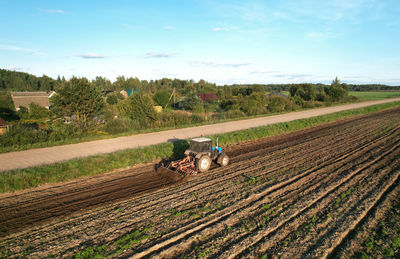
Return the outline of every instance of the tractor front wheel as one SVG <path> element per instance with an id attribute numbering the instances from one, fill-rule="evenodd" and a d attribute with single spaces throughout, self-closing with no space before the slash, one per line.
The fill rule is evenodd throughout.
<path id="1" fill-rule="evenodd" d="M 211 160 L 209 156 L 205 155 L 206 156 L 202 156 L 201 158 L 197 160 L 197 167 L 199 171 L 200 172 L 204 172 L 208 171 L 211 165 Z"/>
<path id="2" fill-rule="evenodd" d="M 222 155 L 218 156 L 217 160 L 217 164 L 218 164 L 223 167 L 223 166 L 227 166 L 229 162 L 229 157 L 225 154 L 220 154 Z"/>

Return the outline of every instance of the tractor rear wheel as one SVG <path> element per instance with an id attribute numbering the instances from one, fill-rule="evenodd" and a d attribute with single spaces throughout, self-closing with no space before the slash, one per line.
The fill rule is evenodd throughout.
<path id="1" fill-rule="evenodd" d="M 218 156 L 217 160 L 217 164 L 218 164 L 223 167 L 223 166 L 227 166 L 229 162 L 229 157 L 225 154 L 220 154 L 222 155 Z"/>
<path id="2" fill-rule="evenodd" d="M 208 171 L 211 165 L 211 160 L 209 156 L 205 155 L 206 156 L 202 156 L 201 158 L 197 160 L 197 164 L 196 165 L 199 171 L 200 172 L 204 172 Z"/>

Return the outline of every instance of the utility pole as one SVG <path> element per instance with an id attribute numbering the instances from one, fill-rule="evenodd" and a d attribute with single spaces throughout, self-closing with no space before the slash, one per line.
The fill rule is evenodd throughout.
<path id="1" fill-rule="evenodd" d="M 175 109 L 175 86 L 173 91 L 174 97 L 174 101 L 173 106 Z"/>

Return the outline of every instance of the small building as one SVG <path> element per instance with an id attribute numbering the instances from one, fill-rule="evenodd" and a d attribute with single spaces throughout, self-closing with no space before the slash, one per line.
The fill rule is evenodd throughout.
<path id="1" fill-rule="evenodd" d="M 3 119 L 0 117 L 0 135 L 5 133 L 8 127 L 8 123 Z"/>
<path id="2" fill-rule="evenodd" d="M 139 90 L 135 89 L 126 89 L 119 92 L 125 97 L 123 98 L 127 98 L 132 95 L 139 92 Z"/>
<path id="3" fill-rule="evenodd" d="M 55 91 L 51 91 L 48 93 L 48 97 L 49 99 L 55 95 L 57 93 Z"/>
<path id="4" fill-rule="evenodd" d="M 49 99 L 49 95 L 45 92 L 11 92 L 11 96 L 14 104 L 15 109 L 18 111 L 21 106 L 26 108 L 28 109 L 29 108 L 29 104 L 34 103 L 42 107 L 49 109 L 50 105 Z"/>
<path id="5" fill-rule="evenodd" d="M 197 95 L 203 102 L 207 102 L 218 101 L 219 99 L 217 95 L 215 94 L 197 94 Z"/>

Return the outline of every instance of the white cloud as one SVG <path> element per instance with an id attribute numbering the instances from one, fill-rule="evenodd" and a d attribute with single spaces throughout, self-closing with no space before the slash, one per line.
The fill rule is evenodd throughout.
<path id="1" fill-rule="evenodd" d="M 175 54 L 165 53 L 153 52 L 149 52 L 145 54 L 146 55 L 142 57 L 145 58 L 167 58 L 176 57 L 176 55 Z"/>
<path id="2" fill-rule="evenodd" d="M 65 14 L 66 12 L 66 11 L 59 9 L 43 9 L 39 8 L 37 9 L 41 12 L 53 14 Z"/>
<path id="3" fill-rule="evenodd" d="M 312 31 L 314 32 L 310 32 L 306 33 L 305 38 L 307 39 L 319 41 L 323 41 L 335 38 L 339 37 L 337 36 L 339 35 L 329 32 L 322 32 Z"/>
<path id="4" fill-rule="evenodd" d="M 136 26 L 128 24 L 121 24 L 122 27 L 128 30 L 135 30 L 138 28 Z"/>
<path id="5" fill-rule="evenodd" d="M 172 26 L 168 25 L 169 26 L 165 26 L 164 29 L 167 30 L 176 30 L 176 28 Z"/>
<path id="6" fill-rule="evenodd" d="M 107 56 L 94 53 L 89 53 L 85 54 L 74 54 L 69 56 L 72 57 L 78 57 L 86 59 L 103 59 L 108 58 Z"/>
<path id="7" fill-rule="evenodd" d="M 22 68 L 17 66 L 10 66 L 12 67 L 8 67 L 7 70 L 18 71 L 22 70 Z"/>
<path id="8" fill-rule="evenodd" d="M 217 63 L 213 62 L 197 61 L 193 61 L 189 62 L 190 65 L 198 67 L 200 66 L 217 67 L 228 67 L 235 68 L 247 66 L 252 65 L 252 63 Z"/>
<path id="9" fill-rule="evenodd" d="M 272 77 L 282 78 L 290 80 L 292 80 L 306 78 L 314 76 L 311 74 L 275 74 L 277 75 L 272 75 Z"/>
<path id="10" fill-rule="evenodd" d="M 280 71 L 252 71 L 248 74 L 255 75 L 265 75 L 274 73 L 278 73 Z"/>
<path id="11" fill-rule="evenodd" d="M 34 55 L 44 55 L 44 53 L 40 51 L 28 48 L 21 47 L 16 45 L 0 44 L 0 50 L 12 51 L 23 52 Z"/>
<path id="12" fill-rule="evenodd" d="M 211 29 L 214 31 L 229 31 L 229 29 L 227 28 L 219 27 L 215 27 Z"/>

